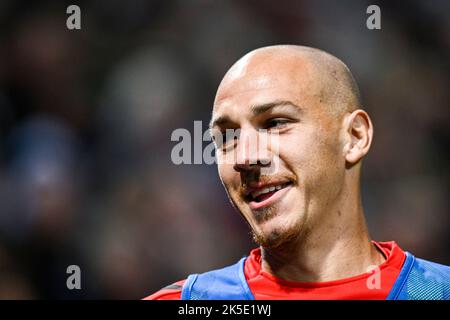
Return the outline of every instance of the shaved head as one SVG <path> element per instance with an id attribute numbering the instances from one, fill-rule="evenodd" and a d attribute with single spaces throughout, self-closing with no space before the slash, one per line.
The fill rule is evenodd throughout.
<path id="1" fill-rule="evenodd" d="M 276 248 L 291 243 L 303 242 L 333 230 L 337 236 L 342 232 L 334 227 L 348 223 L 355 218 L 359 203 L 360 162 L 369 149 L 372 138 L 372 126 L 369 116 L 362 110 L 357 86 L 347 66 L 337 58 L 323 51 L 308 47 L 289 45 L 281 45 L 261 48 L 250 52 L 237 61 L 226 73 L 217 91 L 211 122 L 211 132 L 222 138 L 221 143 L 216 146 L 219 174 L 231 201 L 244 217 L 251 227 L 255 240 L 265 248 Z M 239 130 L 231 139 L 225 133 L 230 130 Z"/>
<path id="2" fill-rule="evenodd" d="M 349 69 L 342 61 L 330 54 L 324 51 L 306 46 L 286 45 L 277 45 L 257 49 L 248 53 L 236 62 L 229 70 L 224 77 L 219 87 L 218 93 L 216 97 L 216 103 L 227 96 L 226 89 L 234 82 L 244 77 L 262 75 L 267 72 L 288 72 L 290 77 L 308 82 L 306 87 L 298 87 L 299 95 L 304 94 L 301 89 L 307 89 L 309 94 L 318 97 L 325 110 L 336 116 L 344 113 L 353 111 L 361 107 L 360 97 L 358 87 Z M 264 85 L 264 76 L 258 80 L 260 85 Z"/>

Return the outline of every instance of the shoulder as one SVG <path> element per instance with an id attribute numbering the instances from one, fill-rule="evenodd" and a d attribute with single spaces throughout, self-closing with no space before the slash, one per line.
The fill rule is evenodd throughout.
<path id="1" fill-rule="evenodd" d="M 181 300 L 181 294 L 182 288 L 186 280 L 185 279 L 176 282 L 163 288 L 156 292 L 144 298 L 143 300 Z"/>
<path id="2" fill-rule="evenodd" d="M 450 282 L 450 266 L 443 265 L 438 263 L 426 260 L 419 258 L 415 258 L 415 266 L 414 270 L 422 274 L 423 274 L 424 278 L 436 281 Z"/>
<path id="3" fill-rule="evenodd" d="M 423 259 L 417 258 L 407 252 L 407 259 L 390 295 L 391 298 L 398 300 L 450 300 L 450 267 Z"/>

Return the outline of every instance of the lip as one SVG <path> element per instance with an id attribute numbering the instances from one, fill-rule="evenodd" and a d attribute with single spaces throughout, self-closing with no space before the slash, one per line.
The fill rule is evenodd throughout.
<path id="1" fill-rule="evenodd" d="M 284 188 L 277 191 L 271 196 L 268 198 L 260 202 L 252 201 L 249 202 L 249 205 L 252 210 L 256 210 L 273 204 L 278 201 L 289 191 L 292 186 L 292 184 L 290 184 Z"/>
<path id="2" fill-rule="evenodd" d="M 246 197 L 250 195 L 251 193 L 260 189 L 262 189 L 274 186 L 282 185 L 291 182 L 289 181 L 279 181 L 261 182 L 262 181 L 254 183 L 253 183 L 249 185 L 247 189 L 245 191 L 245 195 Z"/>

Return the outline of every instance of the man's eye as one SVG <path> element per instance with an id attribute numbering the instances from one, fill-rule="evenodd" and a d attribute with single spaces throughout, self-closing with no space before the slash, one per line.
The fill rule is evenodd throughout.
<path id="1" fill-rule="evenodd" d="M 278 129 L 285 127 L 289 122 L 289 120 L 288 119 L 276 118 L 274 119 L 270 119 L 266 124 L 265 129 L 269 129 L 273 128 Z"/>

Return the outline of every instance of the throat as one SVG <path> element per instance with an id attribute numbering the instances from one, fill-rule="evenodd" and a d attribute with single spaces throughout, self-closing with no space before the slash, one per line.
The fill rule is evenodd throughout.
<path id="1" fill-rule="evenodd" d="M 376 247 L 368 241 L 359 241 L 354 245 L 348 246 L 348 243 L 338 243 L 333 246 L 319 247 L 315 246 L 306 248 L 303 245 L 302 249 L 289 246 L 274 249 L 261 247 L 261 266 L 262 270 L 267 272 L 278 278 L 293 282 L 322 282 L 343 279 L 363 274 L 368 271 L 368 267 L 373 265 L 377 266 L 385 261 L 384 255 L 378 251 Z"/>

